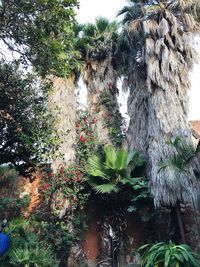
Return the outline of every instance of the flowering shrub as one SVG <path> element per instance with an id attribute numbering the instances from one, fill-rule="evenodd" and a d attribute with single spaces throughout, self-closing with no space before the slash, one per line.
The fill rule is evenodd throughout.
<path id="1" fill-rule="evenodd" d="M 76 130 L 78 138 L 76 149 L 76 152 L 79 163 L 82 167 L 83 171 L 88 159 L 94 151 L 98 147 L 99 143 L 97 140 L 95 131 L 96 129 L 96 118 L 92 118 L 88 115 L 86 114 L 80 114 L 80 118 L 78 122 L 77 120 L 76 126 Z"/>
<path id="2" fill-rule="evenodd" d="M 60 210 L 69 206 L 73 209 L 78 208 L 82 208 L 88 196 L 84 191 L 83 179 L 83 175 L 80 166 L 74 165 L 67 166 L 64 164 L 60 164 L 58 168 L 56 174 L 51 172 L 43 176 L 41 183 L 40 189 L 41 193 L 44 197 L 47 202 L 48 203 L 53 201 L 54 203 L 52 206 L 55 211 L 59 212 Z"/>

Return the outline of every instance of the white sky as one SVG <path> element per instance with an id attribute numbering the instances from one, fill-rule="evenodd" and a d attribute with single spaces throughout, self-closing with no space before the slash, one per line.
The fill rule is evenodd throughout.
<path id="1" fill-rule="evenodd" d="M 80 7 L 77 13 L 77 18 L 80 24 L 81 23 L 90 22 L 94 22 L 96 17 L 97 17 L 101 16 L 106 17 L 110 20 L 112 20 L 116 19 L 117 12 L 123 8 L 123 6 L 127 4 L 126 0 L 80 0 Z M 191 75 L 192 87 L 189 93 L 190 100 L 189 109 L 190 107 L 189 118 L 191 120 L 200 120 L 200 62 L 198 65 L 194 66 L 194 68 Z M 200 57 L 200 43 L 197 48 Z"/>
<path id="2" fill-rule="evenodd" d="M 80 2 L 80 8 L 78 12 L 77 13 L 77 18 L 80 23 L 89 22 L 94 22 L 96 17 L 97 17 L 101 16 L 106 17 L 111 20 L 117 19 L 116 18 L 116 16 L 119 10 L 121 10 L 126 4 L 126 0 L 79 0 Z"/>

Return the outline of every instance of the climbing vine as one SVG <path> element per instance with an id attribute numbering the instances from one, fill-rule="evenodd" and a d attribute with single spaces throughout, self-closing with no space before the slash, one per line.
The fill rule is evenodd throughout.
<path id="1" fill-rule="evenodd" d="M 112 144 L 116 146 L 121 146 L 125 137 L 122 131 L 123 125 L 123 119 L 121 114 L 118 108 L 116 108 L 116 100 L 114 96 L 111 93 L 113 85 L 112 84 L 108 84 L 108 88 L 102 92 L 100 99 L 101 104 L 106 108 L 106 112 L 103 114 L 105 125 L 108 129 L 109 135 L 111 139 Z"/>

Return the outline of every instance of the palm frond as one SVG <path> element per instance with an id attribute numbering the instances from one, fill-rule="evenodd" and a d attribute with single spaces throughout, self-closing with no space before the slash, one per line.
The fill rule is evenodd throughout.
<path id="1" fill-rule="evenodd" d="M 104 146 L 104 159 L 97 156 L 92 156 L 88 162 L 87 171 L 89 175 L 86 179 L 88 183 L 92 186 L 95 191 L 99 193 L 103 193 L 118 192 L 120 189 L 120 184 L 127 184 L 133 186 L 137 182 L 139 178 L 134 179 L 130 178 L 130 171 L 128 167 L 131 162 L 134 166 L 133 165 L 131 169 L 135 166 L 141 166 L 143 162 L 143 158 L 138 151 L 136 151 L 129 153 L 129 157 L 127 161 L 128 154 L 126 150 L 122 149 L 116 148 L 110 145 Z"/>
<path id="2" fill-rule="evenodd" d="M 96 185 L 95 184 L 94 189 L 97 193 L 106 194 L 104 193 L 118 192 L 119 190 L 119 189 L 116 184 L 110 183 L 105 183 L 101 185 Z"/>
<path id="3" fill-rule="evenodd" d="M 103 17 L 97 17 L 95 21 L 95 24 L 97 29 L 100 34 L 104 33 L 108 28 L 109 24 L 109 20 L 107 18 Z"/>
<path id="4" fill-rule="evenodd" d="M 126 168 L 127 156 L 127 151 L 124 149 L 117 149 L 116 152 L 116 161 L 115 165 L 117 170 L 121 170 Z"/>
<path id="5" fill-rule="evenodd" d="M 90 157 L 88 161 L 88 165 L 87 165 L 86 169 L 88 173 L 89 174 L 96 177 L 100 177 L 106 179 L 107 179 L 107 173 L 102 162 L 100 158 L 94 155 L 95 156 Z"/>
<path id="6" fill-rule="evenodd" d="M 137 150 L 134 150 L 130 152 L 129 153 L 127 157 L 127 161 L 126 164 L 130 171 L 131 172 L 134 168 L 139 167 L 144 165 L 146 161 L 146 157 L 143 155 Z"/>
<path id="7" fill-rule="evenodd" d="M 105 164 L 106 168 L 115 169 L 116 167 L 116 161 L 117 157 L 116 148 L 110 145 L 108 145 L 104 147 L 105 157 Z"/>

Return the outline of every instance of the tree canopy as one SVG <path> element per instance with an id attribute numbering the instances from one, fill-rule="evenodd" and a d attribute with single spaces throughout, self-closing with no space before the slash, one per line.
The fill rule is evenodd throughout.
<path id="1" fill-rule="evenodd" d="M 11 163 L 16 166 L 19 171 L 23 173 L 38 162 L 43 162 L 44 158 L 51 155 L 55 148 L 58 140 L 53 131 L 53 122 L 54 120 L 48 111 L 47 100 L 50 83 L 42 81 L 39 77 L 45 78 L 49 75 L 63 76 L 67 76 L 76 66 L 78 54 L 75 50 L 74 43 L 74 33 L 73 28 L 75 21 L 75 9 L 78 5 L 78 0 L 21 0 L 17 1 L 9 0 L 2 0 L 0 3 L 0 41 L 1 45 L 0 52 L 0 75 L 1 79 L 0 88 L 0 164 L 7 163 Z M 28 68 L 32 73 L 27 73 Z"/>
<path id="2" fill-rule="evenodd" d="M 17 1 L 11 0 L 2 0 L 0 3 L 0 17 L 1 21 L 0 28 L 0 40 L 4 45 L 0 50 L 1 55 L 5 57 L 4 47 L 13 52 L 14 51 L 20 54 L 21 58 L 21 62 L 28 63 L 34 65 L 37 71 L 43 76 L 47 74 L 51 73 L 61 76 L 69 73 L 76 63 L 76 53 L 73 46 L 74 34 L 72 29 L 75 21 L 75 16 L 76 14 L 74 9 L 78 4 L 78 0 L 21 0 Z"/>

